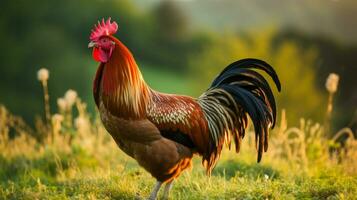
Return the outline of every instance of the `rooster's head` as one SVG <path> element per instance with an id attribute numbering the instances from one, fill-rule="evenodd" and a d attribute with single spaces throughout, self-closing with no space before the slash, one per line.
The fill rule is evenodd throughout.
<path id="1" fill-rule="evenodd" d="M 108 62 L 110 58 L 115 47 L 115 43 L 111 35 L 116 33 L 118 28 L 118 26 L 116 22 L 110 22 L 111 18 L 109 18 L 106 22 L 103 18 L 101 22 L 98 21 L 98 24 L 94 25 L 94 27 L 92 30 L 90 37 L 90 43 L 88 44 L 88 48 L 93 48 L 93 57 L 96 61 L 104 63 Z"/>

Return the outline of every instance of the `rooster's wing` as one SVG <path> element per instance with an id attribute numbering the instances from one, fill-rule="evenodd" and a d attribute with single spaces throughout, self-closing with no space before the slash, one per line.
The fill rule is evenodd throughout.
<path id="1" fill-rule="evenodd" d="M 195 149 L 199 153 L 205 152 L 209 142 L 210 142 L 209 137 L 206 119 L 200 106 L 195 99 L 187 96 L 183 96 L 159 93 L 152 91 L 152 99 L 147 110 L 147 116 L 150 121 L 157 126 L 160 131 L 161 135 L 178 143 L 180 143 L 192 149 Z"/>

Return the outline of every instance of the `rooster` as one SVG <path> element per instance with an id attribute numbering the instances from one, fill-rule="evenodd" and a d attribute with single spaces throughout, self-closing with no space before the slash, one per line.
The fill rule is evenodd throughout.
<path id="1" fill-rule="evenodd" d="M 272 67 L 265 62 L 257 59 L 245 59 L 234 62 L 226 67 L 214 80 L 208 90 L 197 98 L 180 95 L 160 93 L 150 88 L 145 82 L 132 54 L 127 47 L 114 36 L 119 26 L 109 18 L 97 23 L 91 32 L 88 47 L 93 49 L 92 57 L 100 63 L 94 79 L 93 94 L 103 124 L 121 150 L 133 158 L 158 181 L 148 199 L 155 199 L 162 184 L 165 184 L 163 198 L 167 199 L 174 180 L 186 169 L 190 167 L 193 155 L 198 155 L 202 157 L 202 163 L 209 175 L 219 159 L 224 144 L 231 145 L 231 141 L 234 141 L 236 153 L 240 150 L 241 141 L 244 136 L 249 116 L 254 126 L 257 150 L 257 162 L 261 160 L 262 154 L 268 149 L 268 128 L 273 128 L 276 120 L 276 105 L 272 91 L 264 77 L 253 69 L 263 70 L 271 76 L 278 90 L 280 91 L 280 83 L 277 75 Z"/>

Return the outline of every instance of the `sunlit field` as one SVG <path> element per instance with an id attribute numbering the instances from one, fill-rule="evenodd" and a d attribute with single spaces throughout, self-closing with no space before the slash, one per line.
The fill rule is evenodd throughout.
<path id="1" fill-rule="evenodd" d="M 61 97 L 57 99 L 57 113 L 51 113 L 46 108 L 48 104 L 47 92 L 48 77 L 47 70 L 39 70 L 38 79 L 43 87 L 45 103 L 44 110 L 47 121 L 37 117 L 35 128 L 30 127 L 18 116 L 13 115 L 5 106 L 0 106 L 0 199 L 143 199 L 149 195 L 155 180 L 132 159 L 119 150 L 110 136 L 103 127 L 98 116 L 88 114 L 86 103 L 82 101 L 75 91 L 69 90 Z M 308 198 L 317 199 L 355 199 L 357 195 L 357 141 L 349 128 L 342 129 L 332 138 L 327 137 L 325 131 L 330 122 L 323 124 L 301 117 L 299 126 L 295 127 L 290 126 L 285 111 L 281 109 L 279 115 L 281 120 L 277 124 L 275 129 L 271 132 L 269 148 L 261 163 L 257 164 L 253 131 L 251 127 L 243 140 L 244 145 L 238 155 L 233 151 L 225 150 L 217 166 L 210 177 L 206 175 L 198 157 L 194 158 L 194 166 L 180 177 L 173 188 L 171 199 L 304 199 Z M 336 91 L 335 83 L 326 84 L 331 96 Z M 342 138 L 346 139 L 343 144 L 337 142 Z"/>
<path id="2" fill-rule="evenodd" d="M 252 58 L 261 60 L 272 66 L 281 82 L 281 92 L 272 80 L 263 70 L 256 69 L 267 81 L 271 88 L 276 104 L 276 125 L 269 133 L 269 149 L 263 154 L 261 162 L 257 163 L 254 124 L 250 121 L 239 153 L 235 153 L 235 145 L 223 149 L 221 157 L 211 175 L 207 176 L 200 157 L 195 154 L 192 168 L 185 171 L 174 181 L 169 200 L 211 200 L 262 199 L 266 200 L 313 199 L 357 199 L 357 0 L 298 0 L 293 1 L 261 0 L 79 0 L 46 1 L 38 0 L 0 0 L 0 45 L 0 200 L 76 199 L 147 199 L 153 190 L 156 180 L 130 157 L 120 150 L 102 124 L 93 95 L 93 81 L 99 66 L 92 29 L 97 30 L 95 35 L 110 34 L 126 46 L 135 60 L 125 53 L 130 62 L 117 58 L 115 62 L 130 64 L 136 63 L 142 74 L 131 72 L 129 77 L 142 77 L 150 88 L 160 92 L 198 97 L 204 93 L 225 67 L 238 60 Z M 268 117 L 263 107 L 254 105 L 261 101 L 252 101 L 244 107 L 243 103 L 249 99 L 248 96 L 234 99 L 258 121 L 267 121 Z M 253 88 L 250 82 L 259 87 L 266 87 L 265 82 L 256 81 L 249 75 L 247 80 L 237 77 L 248 88 Z M 109 28 L 98 32 L 98 21 L 110 18 L 112 23 Z M 254 96 L 268 95 L 269 107 L 273 107 L 269 90 L 254 90 Z M 213 114 L 218 107 L 206 113 L 215 115 L 212 122 L 226 119 L 222 114 Z M 126 100 L 146 92 L 138 92 L 133 95 L 119 92 Z M 137 84 L 130 83 L 130 90 L 140 91 Z M 153 115 L 165 110 L 164 106 L 158 106 Z M 175 112 L 166 116 L 176 123 Z M 213 140 L 220 139 L 213 131 L 209 131 Z M 228 119 L 216 127 L 228 126 Z M 162 187 L 157 199 L 162 199 L 164 192 Z M 224 112 L 235 116 L 237 110 Z M 190 111 L 182 108 L 182 114 Z M 111 48 L 106 53 L 113 53 Z"/>

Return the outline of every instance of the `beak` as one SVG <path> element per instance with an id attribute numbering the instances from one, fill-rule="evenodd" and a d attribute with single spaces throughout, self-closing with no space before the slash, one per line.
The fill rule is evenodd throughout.
<path id="1" fill-rule="evenodd" d="M 96 46 L 97 45 L 96 42 L 92 41 L 88 44 L 88 48 L 91 48 Z"/>

